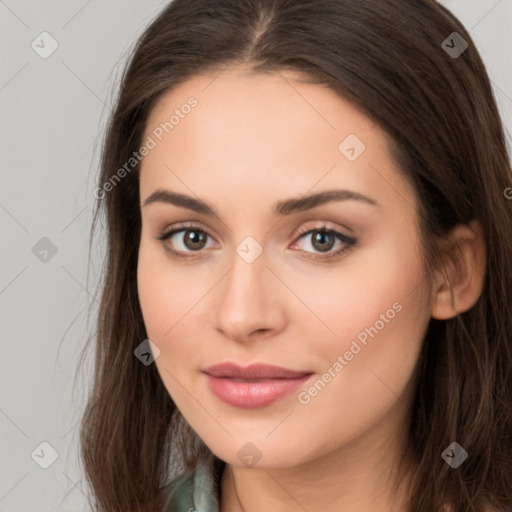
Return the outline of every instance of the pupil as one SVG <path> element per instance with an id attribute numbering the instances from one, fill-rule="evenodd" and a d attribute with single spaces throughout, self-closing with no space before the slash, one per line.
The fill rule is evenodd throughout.
<path id="1" fill-rule="evenodd" d="M 201 232 L 197 230 L 188 230 L 186 238 L 187 242 L 190 242 L 192 246 L 188 248 L 193 249 L 200 249 L 201 247 L 202 242 L 204 242 L 205 233 Z M 196 246 L 199 245 L 199 247 Z"/>
<path id="2" fill-rule="evenodd" d="M 314 237 L 313 238 L 313 244 L 318 250 L 323 251 L 328 251 L 332 248 L 334 240 L 332 234 L 328 233 L 324 231 L 317 231 Z M 327 243 L 328 247 L 325 246 L 325 242 L 326 238 L 330 237 L 331 239 L 331 244 Z M 316 243 L 320 241 L 320 245 L 317 248 Z"/>

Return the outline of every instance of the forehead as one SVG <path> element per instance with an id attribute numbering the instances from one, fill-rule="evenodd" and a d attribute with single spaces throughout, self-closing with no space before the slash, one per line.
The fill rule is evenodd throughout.
<path id="1" fill-rule="evenodd" d="M 171 128 L 174 133 L 186 130 L 182 125 L 178 131 L 178 125 L 194 124 L 194 135 L 203 139 L 218 139 L 225 135 L 235 144 L 243 148 L 249 148 L 261 143 L 267 148 L 275 144 L 282 145 L 286 139 L 306 134 L 317 142 L 327 134 L 343 135 L 347 130 L 362 136 L 364 132 L 375 128 L 375 124 L 325 85 L 306 83 L 301 75 L 295 72 L 284 71 L 268 74 L 257 74 L 241 68 L 236 68 L 218 73 L 193 76 L 162 96 L 153 109 L 148 119 L 146 130 L 148 134 L 162 122 L 168 121 L 173 112 L 184 108 L 191 97 L 197 101 L 197 106 L 181 116 L 178 123 Z M 234 127 L 241 128 L 244 132 L 230 131 Z M 192 119 L 186 123 L 180 122 L 188 117 Z M 276 131 L 280 136 L 276 142 Z M 200 123 L 193 122 L 200 117 Z"/>
<path id="2" fill-rule="evenodd" d="M 162 96 L 151 112 L 147 122 L 145 136 L 153 139 L 156 145 L 143 160 L 141 167 L 141 196 L 151 193 L 156 186 L 174 188 L 189 194 L 191 189 L 197 195 L 246 198 L 248 206 L 255 195 L 255 207 L 263 194 L 276 201 L 284 196 L 304 194 L 314 188 L 321 189 L 339 185 L 372 193 L 394 195 L 398 188 L 407 187 L 397 172 L 389 151 L 388 138 L 378 125 L 361 113 L 357 108 L 325 86 L 306 82 L 296 73 L 282 71 L 271 74 L 255 74 L 243 69 L 233 69 L 217 73 L 194 76 Z"/>

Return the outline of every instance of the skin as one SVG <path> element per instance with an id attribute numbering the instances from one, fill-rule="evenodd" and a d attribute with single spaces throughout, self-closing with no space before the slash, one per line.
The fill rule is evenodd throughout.
<path id="1" fill-rule="evenodd" d="M 164 95 L 149 115 L 145 137 L 193 95 L 199 103 L 143 160 L 139 179 L 142 222 L 138 270 L 139 298 L 148 335 L 161 352 L 155 363 L 168 392 L 189 424 L 216 455 L 229 463 L 221 481 L 221 512 L 269 510 L 390 511 L 404 510 L 405 492 L 392 488 L 414 389 L 414 371 L 430 317 L 447 318 L 474 305 L 481 291 L 484 257 L 478 226 L 460 228 L 453 234 L 464 246 L 460 267 L 448 264 L 431 285 L 425 278 L 417 221 L 417 196 L 390 156 L 386 133 L 351 105 L 323 86 L 305 83 L 291 72 L 258 76 L 239 66 L 216 75 L 195 76 Z M 366 328 L 374 325 L 397 302 L 402 308 L 307 404 L 299 403 L 297 391 L 263 408 L 244 409 L 225 404 L 209 391 L 202 369 L 220 362 L 231 361 L 243 365 L 260 362 L 316 373 L 299 391 L 307 391 Z M 334 201 L 280 218 L 272 212 L 274 202 L 331 189 L 349 189 L 375 200 L 378 206 L 354 200 Z M 298 230 L 325 226 L 358 240 L 352 248 L 329 260 L 309 234 L 300 239 Z M 217 218 L 162 202 L 143 203 L 156 189 L 166 189 L 203 199 L 218 213 Z M 154 238 L 181 222 L 190 222 L 209 234 L 200 252 L 184 240 L 185 230 L 162 243 Z M 355 161 L 349 161 L 337 147 L 350 134 L 355 134 L 367 147 Z M 249 264 L 235 250 L 248 235 L 254 238 L 264 252 Z M 247 466 L 236 454 L 249 442 L 256 446 L 262 457 L 254 466 Z M 165 245 L 193 256 L 187 260 L 172 258 Z M 336 241 L 328 253 L 335 253 L 344 243 Z"/>

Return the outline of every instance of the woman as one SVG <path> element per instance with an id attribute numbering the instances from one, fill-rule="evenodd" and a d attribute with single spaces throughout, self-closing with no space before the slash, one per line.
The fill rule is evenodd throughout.
<path id="1" fill-rule="evenodd" d="M 430 0 L 405 4 L 397 0 L 175 0 L 151 23 L 137 43 L 123 77 L 104 143 L 95 220 L 105 214 L 109 248 L 98 324 L 95 383 L 81 426 L 82 457 L 98 511 L 137 511 L 375 510 L 384 511 L 504 511 L 512 508 L 512 343 L 512 234 L 511 171 L 503 129 L 484 65 L 467 31 L 447 9 Z"/>

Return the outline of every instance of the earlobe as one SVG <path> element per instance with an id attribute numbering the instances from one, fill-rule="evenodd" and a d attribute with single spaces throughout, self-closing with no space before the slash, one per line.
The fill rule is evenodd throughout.
<path id="1" fill-rule="evenodd" d="M 433 318 L 442 320 L 451 318 L 470 309 L 474 306 L 481 294 L 485 283 L 486 263 L 486 252 L 484 231 L 478 222 L 473 221 L 469 224 L 457 226 L 448 236 L 442 256 L 442 268 L 436 273 L 436 282 L 431 314 Z"/>

